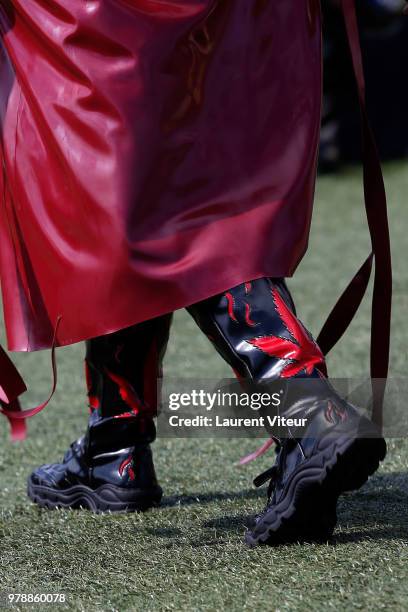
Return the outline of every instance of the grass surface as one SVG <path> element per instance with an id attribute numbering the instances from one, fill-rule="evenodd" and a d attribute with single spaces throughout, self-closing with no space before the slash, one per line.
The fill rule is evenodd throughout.
<path id="1" fill-rule="evenodd" d="M 245 468 L 234 467 L 237 458 L 254 447 L 254 442 L 244 440 L 158 440 L 155 444 L 157 470 L 166 495 L 162 507 L 141 515 L 96 516 L 84 511 L 41 511 L 25 498 L 25 480 L 31 469 L 41 463 L 60 458 L 70 442 L 84 430 L 86 418 L 82 372 L 83 347 L 79 345 L 59 350 L 60 383 L 51 407 L 29 423 L 30 435 L 26 442 L 14 446 L 7 439 L 6 422 L 2 423 L 0 457 L 0 501 L 1 591 L 67 593 L 70 610 L 343 610 L 366 609 L 408 610 L 408 484 L 407 479 L 408 441 L 396 440 L 389 442 L 389 453 L 380 471 L 358 492 L 339 500 L 339 523 L 332 542 L 324 545 L 297 545 L 250 550 L 242 543 L 246 521 L 263 506 L 265 491 L 257 492 L 251 487 L 252 477 L 270 465 L 271 455 Z M 370 250 L 364 217 L 359 171 L 352 170 L 336 177 L 324 177 L 319 182 L 309 251 L 290 284 L 301 319 L 316 334 L 340 292 Z M 395 286 L 391 375 L 405 376 L 407 354 L 408 269 L 406 265 L 408 172 L 401 164 L 386 167 L 394 254 Z M 164 372 L 170 376 L 217 377 L 231 373 L 184 311 L 176 315 Z M 330 375 L 340 377 L 368 374 L 369 302 L 367 298 L 350 330 L 329 358 Z M 27 406 L 46 397 L 50 383 L 49 354 L 17 355 L 15 360 L 33 389 L 24 401 Z"/>

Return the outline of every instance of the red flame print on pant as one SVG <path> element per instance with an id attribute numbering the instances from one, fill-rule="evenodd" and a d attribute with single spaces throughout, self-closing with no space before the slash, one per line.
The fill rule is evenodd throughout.
<path id="1" fill-rule="evenodd" d="M 235 305 L 235 301 L 234 297 L 231 292 L 225 293 L 225 297 L 227 301 L 228 314 L 231 320 L 237 323 L 239 322 L 235 314 L 234 309 Z M 248 326 L 252 327 L 258 324 L 251 319 L 251 309 L 249 304 L 244 301 L 245 309 L 245 322 Z M 244 284 L 245 290 L 246 295 L 251 291 L 252 287 L 251 283 L 248 282 Z"/>
<path id="2" fill-rule="evenodd" d="M 234 306 L 235 304 L 233 295 L 229 292 L 228 291 L 225 295 L 226 298 L 228 303 L 228 312 L 230 319 L 234 321 L 234 322 L 238 322 L 238 321 L 234 313 Z"/>
<path id="3" fill-rule="evenodd" d="M 280 359 L 290 362 L 285 364 L 280 374 L 281 378 L 287 378 L 292 377 L 302 372 L 311 375 L 315 367 L 320 370 L 326 375 L 326 368 L 323 354 L 317 344 L 309 335 L 303 326 L 288 307 L 277 289 L 273 287 L 272 294 L 276 309 L 284 325 L 292 337 L 291 339 L 275 336 L 263 336 L 254 338 L 247 341 L 252 345 L 256 347 L 268 355 Z"/>
<path id="4" fill-rule="evenodd" d="M 347 420 L 347 414 L 344 408 L 341 407 L 334 404 L 329 400 L 325 412 L 325 417 L 328 422 L 334 424 Z"/>
<path id="5" fill-rule="evenodd" d="M 87 388 L 89 405 L 91 411 L 96 410 L 100 407 L 100 402 L 97 396 L 93 394 L 92 389 L 93 385 L 92 384 L 92 379 L 90 369 L 88 364 L 85 360 L 85 376 Z"/>
<path id="6" fill-rule="evenodd" d="M 132 414 L 135 415 L 141 411 L 143 407 L 132 385 L 124 378 L 107 370 L 106 372 L 110 379 L 117 384 L 119 388 L 119 392 L 122 399 L 131 409 Z"/>
<path id="7" fill-rule="evenodd" d="M 122 478 L 125 471 L 126 469 L 128 474 L 130 480 L 135 480 L 135 473 L 133 467 L 133 458 L 131 454 L 129 457 L 128 457 L 120 464 L 119 469 L 119 474 Z"/>
<path id="8" fill-rule="evenodd" d="M 257 325 L 259 324 L 257 323 L 251 319 L 251 309 L 249 304 L 247 303 L 245 303 L 245 320 L 248 326 L 253 327 Z"/>

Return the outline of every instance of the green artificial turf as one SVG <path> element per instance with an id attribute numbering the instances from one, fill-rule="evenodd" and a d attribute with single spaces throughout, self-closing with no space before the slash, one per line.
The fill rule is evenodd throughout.
<path id="1" fill-rule="evenodd" d="M 0 457 L 0 526 L 1 568 L 0 591 L 34 593 L 66 593 L 70 610 L 338 610 L 371 609 L 408 610 L 408 485 L 407 478 L 408 444 L 406 440 L 389 441 L 389 453 L 381 469 L 359 492 L 341 498 L 338 506 L 339 522 L 332 542 L 325 544 L 299 544 L 251 550 L 242 543 L 246 522 L 264 503 L 265 490 L 254 491 L 251 479 L 272 462 L 272 454 L 242 468 L 235 467 L 237 459 L 255 446 L 251 440 L 157 440 L 155 447 L 157 470 L 165 495 L 162 507 L 139 515 L 93 515 L 86 511 L 41 511 L 25 498 L 25 480 L 31 469 L 41 463 L 59 458 L 73 439 L 84 431 L 86 416 L 82 370 L 83 345 L 58 350 L 59 387 L 50 407 L 29 423 L 30 436 L 23 444 L 10 444 L 5 419 L 2 423 Z M 290 283 L 301 319 L 316 334 L 337 297 L 370 250 L 364 214 L 359 170 L 349 170 L 334 177 L 324 177 L 319 180 L 309 251 Z M 404 377 L 407 364 L 408 269 L 406 265 L 408 218 L 408 175 L 405 164 L 386 166 L 395 271 L 391 375 Z M 170 376 L 218 378 L 231 373 L 184 311 L 176 314 L 164 372 Z M 367 297 L 349 331 L 327 360 L 332 377 L 368 375 L 369 301 Z M 24 402 L 27 406 L 44 399 L 50 387 L 49 354 L 16 355 L 15 360 L 32 387 Z M 43 605 L 36 609 L 54 609 Z"/>

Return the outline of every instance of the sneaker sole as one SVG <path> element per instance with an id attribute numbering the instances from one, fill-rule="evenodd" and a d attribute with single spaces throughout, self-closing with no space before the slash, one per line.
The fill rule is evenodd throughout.
<path id="1" fill-rule="evenodd" d="M 245 541 L 251 547 L 259 545 L 276 545 L 284 542 L 303 541 L 326 541 L 332 536 L 337 520 L 336 509 L 338 498 L 342 493 L 359 489 L 378 468 L 386 453 L 386 444 L 383 438 L 364 438 L 344 435 L 334 439 L 321 439 L 322 450 L 300 466 L 292 475 L 279 502 L 264 513 L 262 517 L 253 529 L 245 533 Z"/>
<path id="2" fill-rule="evenodd" d="M 114 512 L 137 512 L 144 511 L 152 507 L 159 505 L 162 497 L 162 489 L 158 486 L 148 490 L 126 490 L 109 484 L 103 485 L 94 490 L 84 485 L 76 485 L 62 491 L 34 483 L 30 475 L 27 485 L 27 493 L 30 499 L 42 508 L 53 509 L 61 508 L 86 509 L 95 513 Z"/>

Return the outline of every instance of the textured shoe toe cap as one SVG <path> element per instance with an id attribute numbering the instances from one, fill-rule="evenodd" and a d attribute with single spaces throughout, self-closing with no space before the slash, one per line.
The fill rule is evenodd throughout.
<path id="1" fill-rule="evenodd" d="M 62 475 L 63 471 L 62 465 L 54 464 L 44 464 L 33 471 L 30 477 L 31 482 L 36 485 L 45 486 L 57 486 L 58 476 Z"/>

